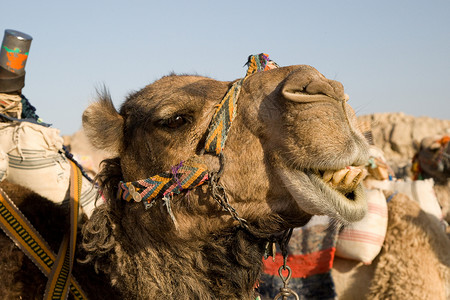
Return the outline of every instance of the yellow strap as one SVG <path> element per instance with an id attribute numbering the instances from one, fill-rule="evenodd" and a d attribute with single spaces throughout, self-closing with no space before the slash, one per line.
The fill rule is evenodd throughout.
<path id="1" fill-rule="evenodd" d="M 58 255 L 48 279 L 45 292 L 43 299 L 47 300 L 54 299 L 66 299 L 68 294 L 68 279 L 71 274 L 70 258 L 69 243 L 70 245 L 69 239 L 67 235 L 65 235 L 62 242 L 59 250 Z"/>
<path id="2" fill-rule="evenodd" d="M 70 198 L 70 232 L 65 235 L 60 247 L 56 261 L 51 271 L 44 296 L 44 300 L 57 299 L 66 299 L 69 291 L 69 279 L 71 276 L 72 269 L 75 252 L 76 241 L 78 222 L 79 204 L 81 192 L 82 175 L 80 170 L 73 162 L 69 160 L 71 167 Z"/>
<path id="3" fill-rule="evenodd" d="M 69 279 L 70 285 L 69 289 L 75 299 L 87 299 L 79 285 L 71 274 L 71 269 L 73 262 L 76 240 L 77 225 L 79 205 L 79 200 L 81 192 L 81 181 L 82 179 L 80 170 L 71 162 L 72 169 L 71 184 L 71 216 L 71 230 L 70 235 L 65 236 L 57 257 L 42 237 L 0 187 L 0 226 L 3 230 L 13 241 L 33 262 L 43 273 L 47 277 L 56 278 L 54 283 L 47 284 L 55 287 L 58 293 L 50 293 L 55 295 L 47 299 L 64 299 L 64 292 L 67 298 L 67 279 Z M 65 261 L 69 262 L 69 270 Z M 61 291 L 61 282 L 64 282 L 63 286 Z"/>
<path id="4" fill-rule="evenodd" d="M 56 257 L 51 250 L 50 246 L 45 241 L 26 218 L 9 198 L 5 192 L 0 188 L 0 225 L 4 231 L 15 243 L 36 265 L 47 277 L 49 275 L 52 266 Z"/>

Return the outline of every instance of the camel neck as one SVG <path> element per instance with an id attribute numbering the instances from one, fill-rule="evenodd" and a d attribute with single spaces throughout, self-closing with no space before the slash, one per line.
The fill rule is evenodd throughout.
<path id="1" fill-rule="evenodd" d="M 146 246 L 136 250 L 136 243 L 131 241 L 127 248 L 122 248 L 120 252 L 116 251 L 116 269 L 120 271 L 116 274 L 111 274 L 116 281 L 120 289 L 129 293 L 134 290 L 136 294 L 129 299 L 153 299 L 158 297 L 180 299 L 255 299 L 254 287 L 259 278 L 262 266 L 262 259 L 266 240 L 257 239 L 241 228 L 235 227 L 226 232 L 214 233 L 203 237 L 199 236 L 195 239 L 185 240 L 178 239 L 148 242 Z"/>

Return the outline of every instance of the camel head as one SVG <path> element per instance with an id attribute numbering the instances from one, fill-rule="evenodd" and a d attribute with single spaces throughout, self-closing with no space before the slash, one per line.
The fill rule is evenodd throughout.
<path id="1" fill-rule="evenodd" d="M 432 136 L 422 139 L 419 150 L 418 151 L 414 158 L 413 166 L 416 165 L 415 171 L 421 173 L 420 175 L 426 178 L 434 178 L 438 182 L 446 182 L 450 177 L 450 138 L 447 134 L 443 136 Z"/>
<path id="2" fill-rule="evenodd" d="M 117 158 L 104 167 L 99 177 L 108 198 L 116 198 L 118 182 L 134 182 L 171 170 L 182 162 L 196 161 L 201 163 L 210 175 L 220 170 L 220 184 L 232 208 L 249 223 L 264 229 L 270 221 L 281 225 L 270 230 L 278 230 L 304 225 L 312 215 L 329 215 L 343 222 L 353 222 L 361 219 L 366 211 L 366 203 L 361 182 L 364 175 L 363 167 L 368 159 L 368 144 L 359 130 L 354 112 L 347 102 L 348 98 L 341 83 L 326 78 L 314 68 L 306 65 L 298 65 L 272 69 L 247 76 L 243 82 L 237 101 L 236 116 L 231 125 L 220 157 L 205 150 L 211 119 L 222 99 L 234 82 L 224 82 L 201 76 L 173 75 L 165 76 L 128 97 L 117 112 L 106 92 L 85 110 L 83 117 L 83 126 L 88 136 L 98 148 L 112 152 Z M 224 226 L 233 221 L 212 198 L 210 187 L 207 184 L 173 195 L 171 210 L 183 233 L 183 227 L 191 223 L 194 214 L 204 221 L 215 217 Z M 140 214 L 142 220 L 155 219 L 161 210 L 153 206 L 145 210 L 142 204 L 132 200 L 123 205 L 122 214 Z M 193 227 L 186 227 L 186 232 Z"/>

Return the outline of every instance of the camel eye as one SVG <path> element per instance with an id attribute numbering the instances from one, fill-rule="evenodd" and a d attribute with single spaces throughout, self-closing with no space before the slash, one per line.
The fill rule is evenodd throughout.
<path id="1" fill-rule="evenodd" d="M 180 115 L 176 115 L 167 119 L 161 120 L 160 123 L 163 126 L 171 129 L 175 129 L 180 127 L 187 123 L 188 121 L 185 117 Z"/>

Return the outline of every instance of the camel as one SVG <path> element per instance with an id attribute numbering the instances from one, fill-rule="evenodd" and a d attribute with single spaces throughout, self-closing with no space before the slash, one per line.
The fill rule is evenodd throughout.
<path id="1" fill-rule="evenodd" d="M 388 202 L 388 224 L 386 238 L 380 253 L 370 265 L 365 265 L 357 261 L 335 257 L 332 273 L 339 299 L 449 299 L 450 295 L 450 239 L 448 238 L 449 228 L 447 227 L 447 236 L 441 220 L 434 214 L 427 213 L 419 205 L 404 194 L 398 193 Z M 414 157 L 413 170 L 415 174 L 415 179 L 434 179 L 436 183 L 434 188 L 442 207 L 444 217 L 448 222 L 448 189 L 446 181 L 450 173 L 448 138 L 444 137 L 430 137 L 422 140 L 419 151 Z M 384 191 L 389 195 L 393 191 Z M 441 162 L 442 168 L 438 167 Z"/>
<path id="2" fill-rule="evenodd" d="M 361 299 L 449 299 L 450 293 L 450 255 L 448 251 L 450 242 L 441 226 L 434 217 L 421 210 L 418 203 L 411 200 L 403 194 L 396 194 L 388 204 L 388 225 L 385 242 L 380 253 L 369 266 L 356 261 L 335 257 L 332 273 L 338 297 L 345 300 Z"/>
<path id="3" fill-rule="evenodd" d="M 425 179 L 432 178 L 435 183 L 434 189 L 442 209 L 442 211 L 445 221 L 450 222 L 450 137 L 448 136 L 432 136 L 423 138 L 413 159 L 413 168 L 414 176 L 418 179 Z"/>
<path id="4" fill-rule="evenodd" d="M 81 234 L 82 246 L 78 258 L 84 259 L 73 268 L 83 266 L 83 273 L 74 271 L 81 285 L 90 280 L 87 273 L 96 270 L 101 281 L 109 283 L 97 287 L 91 282 L 85 289 L 86 294 L 101 293 L 104 287 L 114 297 L 122 299 L 256 299 L 255 286 L 258 281 L 267 244 L 286 230 L 306 224 L 313 215 L 328 215 L 343 223 L 359 221 L 368 210 L 361 182 L 364 173 L 358 166 L 364 165 L 368 158 L 368 144 L 359 130 L 354 112 L 349 105 L 341 83 L 326 78 L 312 66 L 296 65 L 252 73 L 242 80 L 223 82 L 200 76 L 169 74 L 129 96 L 117 112 L 107 91 L 100 93 L 98 101 L 91 104 L 83 114 L 83 128 L 93 145 L 115 155 L 103 162 L 97 180 L 106 202 L 95 209 L 91 217 L 84 223 Z M 227 135 L 215 135 L 216 147 L 211 147 L 208 130 L 221 100 L 237 84 L 241 84 L 237 105 L 226 110 L 225 116 L 236 115 Z M 26 283 L 0 278 L 0 293 L 8 294 L 14 288 L 17 295 L 32 298 L 38 295 L 27 289 Z M 169 186 L 178 192 L 148 192 L 143 185 L 168 175 L 175 184 Z M 21 255 L 1 234 L 2 241 L 2 265 L 11 252 Z M 185 187 L 182 175 L 193 169 L 199 177 L 192 178 L 191 186 Z M 8 261 L 10 270 L 21 269 L 26 258 Z M 21 208 L 19 193 L 10 188 L 11 197 Z M 321 177 L 325 175 L 334 179 L 332 184 L 325 183 Z M 45 284 L 45 279 L 34 275 L 33 280 Z M 219 122 L 219 128 L 229 123 Z M 46 200 L 39 198 L 34 205 Z M 39 273 L 37 269 L 28 272 Z"/>

